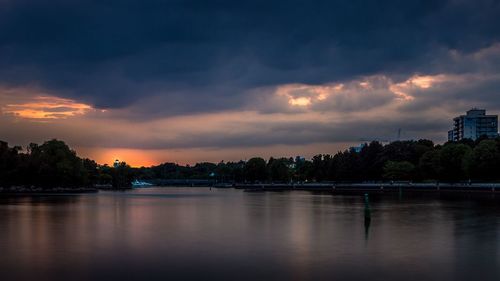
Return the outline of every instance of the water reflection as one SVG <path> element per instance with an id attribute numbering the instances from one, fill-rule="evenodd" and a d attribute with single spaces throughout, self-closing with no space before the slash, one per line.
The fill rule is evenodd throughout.
<path id="1" fill-rule="evenodd" d="M 365 241 L 368 241 L 369 235 L 369 230 L 371 222 L 371 210 L 369 200 L 369 194 L 364 194 L 364 201 L 365 205 L 364 212 L 364 218 L 365 236 Z"/>
<path id="2" fill-rule="evenodd" d="M 498 200 L 493 198 L 445 198 L 397 194 L 393 196 L 335 196 L 325 193 L 290 192 L 245 193 L 238 190 L 191 188 L 169 188 L 83 195 L 19 197 L 0 198 L 0 268 L 3 280 L 185 280 L 189 279 L 258 280 L 468 280 L 481 276 L 481 280 L 496 280 L 500 277 L 498 236 L 500 212 Z"/>

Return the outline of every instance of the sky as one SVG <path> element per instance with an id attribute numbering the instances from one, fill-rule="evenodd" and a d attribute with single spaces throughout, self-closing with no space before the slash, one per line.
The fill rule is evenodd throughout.
<path id="1" fill-rule="evenodd" d="M 54 138 L 64 140 L 83 157 L 90 157 L 100 163 L 111 163 L 117 158 L 135 166 L 174 162 L 181 164 L 244 160 L 254 156 L 306 156 L 335 152 L 370 140 L 395 141 L 401 128 L 401 139 L 430 139 L 438 143 L 446 141 L 452 118 L 473 107 L 486 108 L 492 115 L 500 112 L 500 0 L 434 0 L 430 1 L 318 0 L 168 0 L 164 1 L 108 0 L 93 1 L 67 0 L 0 0 L 0 139 L 21 146 Z"/>

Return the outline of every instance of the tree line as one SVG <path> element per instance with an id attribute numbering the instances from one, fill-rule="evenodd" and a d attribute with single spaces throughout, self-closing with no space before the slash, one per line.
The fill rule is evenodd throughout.
<path id="1" fill-rule="evenodd" d="M 500 180 L 500 151 L 500 138 L 493 139 L 481 138 L 475 141 L 468 139 L 457 142 L 450 142 L 435 145 L 432 141 L 423 139 L 419 140 L 397 141 L 384 145 L 376 141 L 363 144 L 360 150 L 352 149 L 340 151 L 335 154 L 320 154 L 313 157 L 309 160 L 299 157 L 291 158 L 271 158 L 267 160 L 259 157 L 252 158 L 247 161 L 211 163 L 199 163 L 193 166 L 183 166 L 172 163 L 166 163 L 148 168 L 140 168 L 138 176 L 145 180 L 158 179 L 213 179 L 220 182 L 322 182 L 328 181 L 355 182 L 398 180 L 409 181 L 439 181 L 448 182 L 473 181 L 495 181 Z"/>
<path id="2" fill-rule="evenodd" d="M 115 167 L 110 167 L 106 165 L 99 165 L 94 161 L 90 159 L 78 157 L 75 151 L 62 141 L 56 139 L 45 142 L 41 145 L 32 143 L 23 150 L 20 146 L 9 147 L 7 142 L 0 141 L 0 187 L 5 188 L 18 186 L 44 188 L 46 189 L 64 187 L 62 188 L 74 188 L 91 187 L 99 184 L 108 185 L 118 188 L 130 186 L 134 176 L 133 169 L 125 163 L 121 163 Z"/>
<path id="3" fill-rule="evenodd" d="M 430 140 L 421 140 L 397 141 L 384 145 L 376 141 L 364 144 L 360 150 L 350 149 L 331 154 L 320 154 L 308 159 L 300 157 L 291 158 L 285 157 L 264 159 L 257 156 L 246 161 L 212 163 L 204 162 L 193 165 L 179 165 L 175 163 L 166 163 L 149 167 L 133 168 L 123 162 L 113 166 L 101 165 L 90 159 L 81 158 L 61 140 L 50 140 L 41 145 L 31 144 L 26 148 L 8 146 L 6 142 L 0 142 L 0 187 L 17 186 L 35 186 L 44 188 L 59 187 L 76 187 L 102 185 L 110 185 L 116 188 L 129 187 L 134 179 L 149 181 L 176 179 L 199 179 L 217 182 L 236 183 L 271 182 L 278 183 L 301 182 L 320 182 L 335 181 L 340 182 L 393 181 L 440 181 L 447 182 L 470 181 L 500 181 L 500 138 L 494 139 L 481 138 L 475 141 L 467 140 L 436 145 Z"/>

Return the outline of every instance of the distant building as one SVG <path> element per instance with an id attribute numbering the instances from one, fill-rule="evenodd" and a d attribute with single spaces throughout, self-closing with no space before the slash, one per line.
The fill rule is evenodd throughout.
<path id="1" fill-rule="evenodd" d="M 482 109 L 476 109 L 474 108 L 466 112 L 466 115 L 462 115 L 454 118 L 453 121 L 454 122 L 452 130 L 448 131 L 448 141 L 459 141 L 463 139 L 470 139 L 475 140 L 482 136 L 486 136 L 490 138 L 494 138 L 498 136 L 498 115 L 486 115 L 486 110 Z"/>
<path id="2" fill-rule="evenodd" d="M 295 159 L 295 163 L 302 163 L 306 161 L 305 157 L 301 156 L 296 156 Z"/>
<path id="3" fill-rule="evenodd" d="M 352 150 L 357 153 L 360 153 L 362 150 L 367 144 L 368 143 L 363 143 L 358 146 L 353 146 L 349 148 L 350 152 Z"/>

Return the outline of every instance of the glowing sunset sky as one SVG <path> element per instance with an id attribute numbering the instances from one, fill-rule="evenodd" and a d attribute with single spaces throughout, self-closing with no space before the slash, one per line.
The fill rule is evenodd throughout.
<path id="1" fill-rule="evenodd" d="M 331 153 L 371 139 L 394 140 L 400 127 L 404 138 L 430 138 L 437 142 L 445 141 L 451 118 L 473 107 L 482 107 L 495 114 L 500 113 L 500 1 L 365 1 L 281 1 L 201 1 L 56 1 L 0 0 L 0 139 L 16 146 L 56 138 L 64 140 L 81 155 L 107 164 L 118 158 L 136 166 L 157 164 L 163 162 L 192 163 L 204 161 L 237 160 L 257 156 L 312 156 L 319 153 Z"/>

